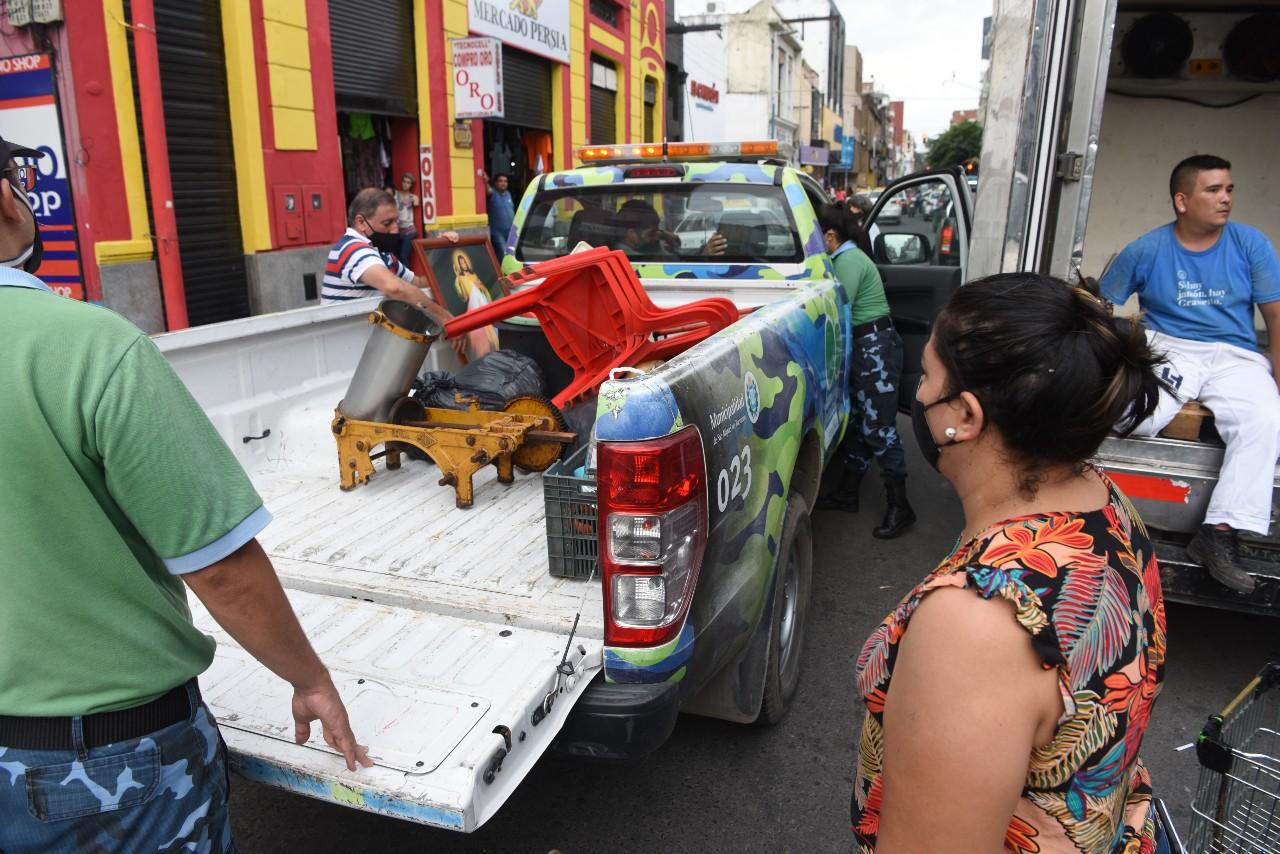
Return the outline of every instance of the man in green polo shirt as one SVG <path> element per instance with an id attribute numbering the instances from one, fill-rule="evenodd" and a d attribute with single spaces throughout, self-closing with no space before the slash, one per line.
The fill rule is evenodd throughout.
<path id="1" fill-rule="evenodd" d="M 326 741 L 344 755 L 348 769 L 372 763 L 351 732 L 344 706 L 326 669 L 310 646 L 257 539 L 271 517 L 232 454 L 153 343 L 131 324 L 106 309 L 57 296 L 29 272 L 39 267 L 42 248 L 27 194 L 35 188 L 36 168 L 25 163 L 41 154 L 0 141 L 0 302 L 0 511 L 0 851 L 169 850 L 233 851 L 228 820 L 225 747 L 194 679 L 213 659 L 214 641 L 193 627 L 185 596 L 189 586 L 223 628 L 273 672 L 294 685 L 295 738 L 303 742 L 318 718 Z"/>

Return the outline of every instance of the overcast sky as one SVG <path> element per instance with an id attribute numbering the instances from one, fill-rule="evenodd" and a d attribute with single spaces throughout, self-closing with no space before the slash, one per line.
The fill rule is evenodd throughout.
<path id="1" fill-rule="evenodd" d="M 952 111 L 978 107 L 983 63 L 981 58 L 982 20 L 991 14 L 993 0 L 835 0 L 846 22 L 847 40 L 858 47 L 862 55 L 864 83 L 873 75 L 879 90 L 904 103 L 904 125 L 919 141 L 922 134 L 935 135 L 949 127 Z"/>

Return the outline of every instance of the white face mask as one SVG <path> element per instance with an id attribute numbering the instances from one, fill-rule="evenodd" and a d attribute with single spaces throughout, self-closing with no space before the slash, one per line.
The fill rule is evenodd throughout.
<path id="1" fill-rule="evenodd" d="M 21 190 L 15 189 L 14 196 L 22 201 L 32 215 L 34 230 L 33 242 L 20 254 L 7 260 L 0 260 L 0 266 L 23 269 L 28 272 L 32 272 L 39 267 L 42 256 L 42 239 L 27 194 Z"/>

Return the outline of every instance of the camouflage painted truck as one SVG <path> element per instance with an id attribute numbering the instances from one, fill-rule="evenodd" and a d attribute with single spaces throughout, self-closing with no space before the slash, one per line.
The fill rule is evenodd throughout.
<path id="1" fill-rule="evenodd" d="M 594 414 L 599 565 L 586 579 L 550 575 L 543 475 L 520 474 L 503 485 L 490 465 L 476 476 L 473 508 L 458 509 L 438 470 L 413 460 L 350 491 L 340 490 L 331 420 L 369 337 L 374 300 L 267 315 L 160 336 L 158 344 L 246 467 L 275 519 L 260 536 L 313 643 L 330 668 L 377 766 L 352 773 L 317 736 L 303 746 L 293 744 L 288 686 L 262 668 L 197 608 L 196 620 L 218 640 L 218 656 L 200 683 L 229 744 L 233 768 L 251 779 L 330 802 L 426 824 L 470 832 L 491 817 L 548 747 L 607 758 L 642 756 L 664 744 L 682 711 L 746 723 L 779 721 L 797 690 L 813 564 L 809 518 L 822 472 L 846 425 L 850 309 L 845 291 L 835 283 L 814 216 L 822 189 L 805 175 L 769 158 L 767 146 L 657 147 L 597 151 L 611 159 L 537 178 L 518 205 L 506 270 L 567 254 L 579 241 L 625 247 L 648 294 L 661 307 L 719 295 L 744 310 L 742 319 L 671 360 L 605 383 L 582 428 L 587 433 Z M 503 345 L 535 356 L 556 388 L 558 370 L 536 326 L 508 324 L 501 331 Z M 457 367 L 449 346 L 434 346 L 425 369 Z M 633 213 L 656 214 L 660 228 L 637 240 Z"/>

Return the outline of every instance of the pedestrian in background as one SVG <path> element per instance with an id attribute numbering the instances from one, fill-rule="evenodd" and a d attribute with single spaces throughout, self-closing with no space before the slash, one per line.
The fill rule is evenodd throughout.
<path id="1" fill-rule="evenodd" d="M 890 539 L 900 536 L 917 518 L 907 498 L 905 453 L 896 429 L 900 376 L 903 363 L 903 345 L 889 315 L 889 308 L 880 274 L 868 256 L 857 246 L 856 239 L 867 240 L 843 204 L 827 204 L 819 210 L 819 223 L 839 281 L 847 291 L 852 313 L 852 349 L 850 387 L 853 398 L 849 422 L 839 452 L 843 467 L 837 489 L 818 500 L 818 508 L 858 512 L 860 484 L 874 460 L 878 463 L 886 491 L 886 512 L 880 524 L 871 532 L 875 538 Z"/>
<path id="2" fill-rule="evenodd" d="M 509 180 L 507 175 L 499 174 L 491 179 L 482 171 L 481 176 L 487 183 L 487 202 L 490 238 L 499 262 L 507 252 L 507 239 L 514 220 L 514 203 L 508 188 Z"/>
<path id="3" fill-rule="evenodd" d="M 400 187 L 394 193 L 397 210 L 397 220 L 401 239 L 399 252 L 397 256 L 403 265 L 410 266 L 411 261 L 412 241 L 418 237 L 414 209 L 421 206 L 420 198 L 414 193 L 414 176 L 407 172 L 402 175 Z"/>
<path id="4" fill-rule="evenodd" d="M 227 750 L 195 679 L 212 661 L 216 643 L 193 625 L 185 594 L 189 587 L 235 642 L 293 687 L 294 740 L 304 743 L 319 718 L 325 741 L 342 755 L 348 770 L 373 764 L 355 738 L 331 675 L 311 647 L 256 536 L 272 518 L 228 447 L 150 339 L 127 321 L 105 308 L 58 296 L 29 272 L 39 268 L 43 246 L 26 193 L 35 189 L 37 170 L 11 158 L 40 158 L 41 154 L 0 140 L 0 259 L 0 332 L 0 463 L 7 475 L 0 501 L 0 722 L 0 852 L 42 852 L 190 850 L 234 852 L 228 815 Z"/>
<path id="5" fill-rule="evenodd" d="M 844 204 L 852 215 L 855 223 L 864 234 L 866 243 L 864 247 L 860 244 L 866 254 L 874 259 L 873 247 L 875 238 L 879 235 L 878 225 L 872 224 L 871 229 L 866 229 L 866 217 L 874 205 L 870 197 L 861 193 L 855 193 L 847 198 Z"/>

